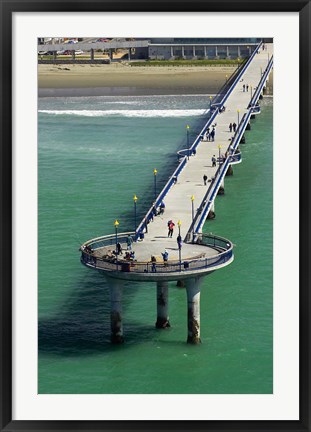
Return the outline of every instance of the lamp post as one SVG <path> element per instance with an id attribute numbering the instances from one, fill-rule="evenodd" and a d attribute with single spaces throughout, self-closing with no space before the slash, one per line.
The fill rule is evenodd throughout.
<path id="1" fill-rule="evenodd" d="M 194 199 L 195 199 L 194 195 L 191 196 L 192 210 L 192 229 L 193 241 L 194 239 L 194 223 L 193 225 L 194 221 Z"/>
<path id="2" fill-rule="evenodd" d="M 239 117 L 240 109 L 237 109 L 238 121 L 238 128 L 239 126 Z"/>
<path id="3" fill-rule="evenodd" d="M 222 147 L 220 146 L 222 145 L 218 145 L 219 153 L 219 167 L 221 163 L 221 152 L 220 151 Z"/>
<path id="4" fill-rule="evenodd" d="M 212 96 L 208 97 L 210 98 L 210 108 L 209 106 L 210 110 L 209 113 L 210 111 L 210 117 L 212 114 L 211 108 L 212 102 L 213 97 Z"/>
<path id="5" fill-rule="evenodd" d="M 154 199 L 156 202 L 156 195 L 157 197 L 156 190 L 156 182 L 157 170 L 155 169 L 153 170 L 154 176 Z"/>
<path id="6" fill-rule="evenodd" d="M 114 224 L 115 228 L 115 233 L 116 249 L 116 259 L 117 271 L 118 269 L 118 252 L 117 254 L 118 248 L 117 249 L 118 239 L 118 227 L 119 223 L 118 220 L 115 220 Z"/>
<path id="7" fill-rule="evenodd" d="M 133 198 L 134 204 L 134 230 L 136 233 L 137 223 L 137 202 L 138 198 L 135 193 Z"/>
<path id="8" fill-rule="evenodd" d="M 190 126 L 188 125 L 186 125 L 187 137 L 187 148 L 188 150 L 187 155 L 188 157 L 187 157 L 189 161 L 189 133 Z"/>
<path id="9" fill-rule="evenodd" d="M 253 88 L 254 87 L 250 86 L 251 94 L 251 100 L 252 98 L 252 92 Z"/>
<path id="10" fill-rule="evenodd" d="M 179 262 L 180 272 L 181 270 L 181 240 L 178 242 L 179 256 Z M 179 238 L 181 239 L 180 230 L 181 225 L 181 221 L 179 219 L 177 223 L 178 224 L 179 234 Z"/>

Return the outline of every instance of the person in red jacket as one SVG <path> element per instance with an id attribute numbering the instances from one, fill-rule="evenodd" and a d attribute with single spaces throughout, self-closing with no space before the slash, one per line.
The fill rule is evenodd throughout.
<path id="1" fill-rule="evenodd" d="M 175 224 L 174 224 L 172 220 L 171 219 L 168 223 L 168 237 L 172 237 Z"/>

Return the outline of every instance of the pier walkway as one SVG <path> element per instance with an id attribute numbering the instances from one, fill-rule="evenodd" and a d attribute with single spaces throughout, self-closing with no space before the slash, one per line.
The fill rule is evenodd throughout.
<path id="1" fill-rule="evenodd" d="M 199 321 L 199 286 L 201 277 L 230 264 L 233 260 L 233 245 L 229 240 L 202 233 L 203 225 L 208 217 L 213 218 L 215 213 L 215 199 L 218 193 L 224 193 L 224 177 L 230 174 L 233 165 L 241 162 L 241 154 L 239 146 L 245 130 L 250 128 L 250 119 L 260 112 L 259 100 L 262 96 L 273 64 L 273 44 L 260 44 L 238 73 L 227 92 L 211 101 L 209 117 L 201 131 L 192 143 L 188 142 L 187 149 L 180 152 L 181 156 L 179 165 L 155 200 L 134 233 L 119 233 L 119 224 L 116 220 L 114 234 L 90 240 L 82 245 L 81 262 L 85 265 L 103 272 L 110 282 L 112 303 L 112 310 L 117 311 L 119 317 L 112 325 L 113 340 L 123 339 L 122 332 L 119 328 L 121 324 L 120 300 L 121 280 L 148 281 L 157 281 L 158 314 L 157 319 L 157 327 L 164 327 L 168 322 L 167 299 L 167 281 L 174 280 L 186 282 L 188 301 L 188 342 L 196 343 L 200 340 Z M 135 255 L 134 260 L 126 260 L 124 256 L 128 235 L 134 239 L 133 248 Z M 209 141 L 203 139 L 208 129 L 212 130 L 215 125 L 215 140 Z M 166 204 L 164 214 L 153 215 L 154 207 L 159 208 L 162 201 Z M 167 223 L 171 219 L 175 224 L 173 237 L 169 239 Z M 115 254 L 117 243 L 121 244 L 123 251 L 116 258 Z M 177 244 L 177 236 L 180 231 L 183 242 L 180 249 Z M 229 123 L 236 123 L 236 131 L 229 132 Z M 168 262 L 163 261 L 162 254 L 166 249 L 168 253 Z M 203 179 L 204 174 L 208 179 L 205 186 Z M 216 157 L 216 165 L 212 163 L 212 157 Z"/>

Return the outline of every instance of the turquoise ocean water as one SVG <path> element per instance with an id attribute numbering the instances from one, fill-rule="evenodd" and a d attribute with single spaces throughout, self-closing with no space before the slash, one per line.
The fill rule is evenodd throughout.
<path id="1" fill-rule="evenodd" d="M 111 346 L 110 341 L 110 307 L 108 287 L 103 276 L 82 266 L 79 261 L 78 249 L 81 243 L 91 238 L 112 233 L 114 220 L 118 218 L 120 232 L 134 229 L 133 194 L 138 196 L 138 211 L 141 218 L 153 200 L 153 168 L 158 169 L 158 187 L 162 186 L 177 164 L 176 150 L 186 147 L 186 125 L 190 124 L 191 138 L 195 138 L 209 103 L 209 95 L 172 96 L 39 98 L 38 152 L 39 166 L 39 251 L 38 322 L 39 330 L 38 353 L 38 392 L 49 394 L 175 394 L 208 394 L 273 393 L 272 260 L 272 125 L 273 98 L 261 100 L 262 112 L 252 123 L 252 130 L 246 132 L 246 145 L 241 144 L 243 163 L 233 167 L 234 175 L 225 179 L 225 195 L 216 198 L 216 219 L 205 224 L 204 230 L 231 239 L 235 245 L 235 261 L 229 266 L 205 278 L 201 292 L 201 346 L 187 345 L 187 306 L 185 290 L 170 282 L 169 298 L 170 330 L 156 330 L 156 287 L 153 283 L 127 284 L 124 292 L 123 311 L 125 342 L 122 346 Z"/>

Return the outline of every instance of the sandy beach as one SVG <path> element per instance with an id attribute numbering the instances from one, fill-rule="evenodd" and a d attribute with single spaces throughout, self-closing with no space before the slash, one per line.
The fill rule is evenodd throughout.
<path id="1" fill-rule="evenodd" d="M 112 64 L 100 64 L 96 65 L 90 64 L 38 64 L 38 78 L 39 96 L 57 96 L 118 95 L 171 94 L 215 94 L 235 70 L 234 66 L 216 66 L 172 67 L 168 66 L 160 67 L 132 67 L 125 63 L 114 63 Z"/>

